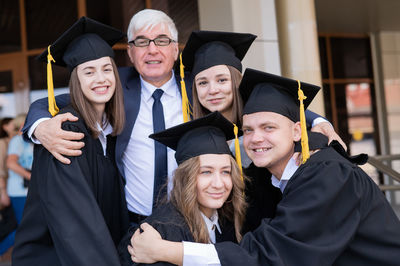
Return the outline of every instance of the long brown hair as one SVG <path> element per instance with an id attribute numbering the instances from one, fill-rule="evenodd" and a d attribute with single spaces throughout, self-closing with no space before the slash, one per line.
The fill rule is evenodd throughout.
<path id="1" fill-rule="evenodd" d="M 232 88 L 233 98 L 232 109 L 231 113 L 232 121 L 231 122 L 236 124 L 240 128 L 241 124 L 241 120 L 243 105 L 242 100 L 240 94 L 238 90 L 242 77 L 241 72 L 235 68 L 231 66 L 225 65 L 228 67 L 231 77 Z M 198 95 L 195 80 L 193 80 L 192 88 L 193 102 L 193 119 L 201 118 L 210 113 L 210 111 L 202 106 L 198 99 Z"/>
<path id="2" fill-rule="evenodd" d="M 4 129 L 4 126 L 8 125 L 13 119 L 10 117 L 6 117 L 0 120 L 0 138 L 11 137 L 7 134 L 9 133 Z"/>
<path id="3" fill-rule="evenodd" d="M 196 191 L 197 177 L 200 172 L 200 160 L 198 155 L 185 161 L 175 170 L 173 182 L 173 188 L 171 192 L 170 199 L 171 203 L 180 211 L 189 227 L 195 242 L 204 243 L 209 243 L 210 240 L 208 231 L 205 222 L 201 215 Z M 243 191 L 245 186 L 241 178 L 239 169 L 233 157 L 230 156 L 232 185 L 232 190 L 227 200 L 219 210 L 218 208 L 219 220 L 222 221 L 227 220 L 233 224 L 235 229 L 235 233 L 238 243 L 241 239 L 241 228 L 245 218 L 246 204 Z"/>
<path id="4" fill-rule="evenodd" d="M 71 74 L 69 85 L 71 99 L 71 103 L 75 110 L 81 115 L 84 120 L 86 125 L 90 130 L 94 138 L 97 138 L 99 134 L 97 127 L 97 122 L 96 112 L 92 104 L 88 101 L 81 88 L 80 82 L 77 73 L 77 67 L 75 67 Z M 115 77 L 115 90 L 114 94 L 110 100 L 106 103 L 105 108 L 105 112 L 108 124 L 109 122 L 113 128 L 112 135 L 116 135 L 122 132 L 124 126 L 125 120 L 125 115 L 123 99 L 123 92 L 117 68 L 113 59 L 110 58 Z M 104 128 L 107 125 L 100 125 Z"/>

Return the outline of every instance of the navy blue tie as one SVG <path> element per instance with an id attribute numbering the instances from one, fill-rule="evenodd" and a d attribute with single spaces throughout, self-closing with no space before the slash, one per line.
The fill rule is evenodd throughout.
<path id="1" fill-rule="evenodd" d="M 159 142 L 155 141 L 155 163 L 153 199 L 153 209 L 159 199 L 160 200 L 167 192 L 167 188 L 166 184 L 168 175 L 167 168 L 167 147 Z M 154 101 L 152 109 L 153 121 L 153 129 L 154 133 L 160 132 L 165 129 L 164 115 L 163 111 L 163 107 L 160 99 L 164 91 L 160 89 L 156 89 L 153 94 Z"/>

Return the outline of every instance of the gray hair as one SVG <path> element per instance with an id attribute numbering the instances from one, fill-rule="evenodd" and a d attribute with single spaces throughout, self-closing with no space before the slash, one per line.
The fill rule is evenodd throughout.
<path id="1" fill-rule="evenodd" d="M 171 37 L 174 41 L 178 42 L 178 33 L 175 24 L 171 18 L 166 14 L 159 10 L 149 9 L 145 9 L 136 13 L 131 19 L 127 31 L 128 41 L 134 40 L 134 34 L 138 31 L 143 29 L 150 30 L 159 25 L 161 25 L 162 29 L 166 26 L 168 27 L 170 34 L 171 32 Z"/>

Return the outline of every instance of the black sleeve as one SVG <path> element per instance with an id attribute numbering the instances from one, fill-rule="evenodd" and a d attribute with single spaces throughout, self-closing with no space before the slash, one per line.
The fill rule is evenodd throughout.
<path id="1" fill-rule="evenodd" d="M 146 222 L 152 226 L 158 231 L 163 239 L 176 242 L 187 241 L 195 242 L 191 234 L 188 227 L 183 218 L 172 204 L 168 203 L 168 204 L 159 206 L 152 214 L 142 222 Z M 172 266 L 173 264 L 166 262 L 157 262 L 153 264 L 141 264 L 133 263 L 128 252 L 127 247 L 130 243 L 130 239 L 138 227 L 136 226 L 132 226 L 122 240 L 119 245 L 118 250 L 122 266 L 143 265 Z"/>
<path id="2" fill-rule="evenodd" d="M 88 181 L 88 176 L 91 170 L 86 156 L 70 157 L 71 165 L 66 165 L 61 163 L 48 153 L 48 158 L 41 161 L 47 164 L 42 166 L 43 173 L 39 187 L 39 191 L 42 208 L 58 257 L 63 265 L 102 265 L 107 266 L 120 264 L 115 246 L 93 193 Z M 80 131 L 80 129 L 70 127 L 69 129 L 75 131 Z"/>
<path id="3" fill-rule="evenodd" d="M 24 139 L 28 141 L 29 141 L 27 134 L 30 128 L 38 119 L 43 118 L 47 118 L 45 117 L 51 118 L 51 114 L 48 111 L 48 98 L 43 98 L 38 100 L 37 100 L 31 104 L 25 122 L 24 126 L 22 130 Z M 56 96 L 56 101 L 57 105 L 60 109 L 68 105 L 70 101 L 69 94 L 63 94 Z"/>
<path id="4" fill-rule="evenodd" d="M 261 225 L 255 231 L 245 234 L 239 246 L 229 242 L 217 243 L 215 246 L 222 265 L 306 265 L 311 266 L 332 265 L 351 240 L 357 229 L 360 219 L 360 212 L 359 207 L 362 188 L 357 188 L 353 181 L 354 172 L 348 167 L 342 167 L 335 163 L 327 164 L 322 167 L 309 167 L 296 175 L 302 176 L 301 181 L 295 184 L 295 180 L 291 180 L 285 190 L 283 198 L 277 207 L 275 219 L 262 219 Z M 289 187 L 291 181 L 293 185 Z"/>
<path id="5" fill-rule="evenodd" d="M 127 232 L 121 240 L 118 246 L 118 253 L 121 265 L 124 266 L 129 266 L 134 265 L 134 264 L 131 259 L 131 257 L 129 253 L 127 248 L 130 244 L 130 240 L 132 237 L 135 231 L 137 230 L 138 226 L 135 225 L 130 227 Z"/>

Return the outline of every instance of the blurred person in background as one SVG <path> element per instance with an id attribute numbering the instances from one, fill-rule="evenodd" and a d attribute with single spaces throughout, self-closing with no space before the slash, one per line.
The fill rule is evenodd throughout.
<path id="1" fill-rule="evenodd" d="M 13 119 L 14 128 L 18 130 L 18 134 L 11 138 L 8 147 L 8 155 L 6 161 L 6 165 L 8 169 L 8 173 L 7 192 L 11 200 L 18 223 L 20 222 L 22 215 L 28 190 L 28 185 L 31 175 L 30 169 L 31 170 L 33 159 L 33 144 L 23 140 L 21 129 L 22 129 L 26 116 L 26 114 L 20 114 Z"/>
<path id="2" fill-rule="evenodd" d="M 1 119 L 0 124 L 0 210 L 9 205 L 10 201 L 7 192 L 7 184 L 8 170 L 6 166 L 6 162 L 7 154 L 8 144 L 10 140 L 17 132 L 12 121 L 13 120 L 10 116 L 5 118 Z"/>
<path id="3" fill-rule="evenodd" d="M 11 203 L 12 208 L 18 225 L 21 220 L 27 194 L 27 180 L 29 183 L 30 175 L 30 171 L 33 159 L 33 144 L 23 140 L 21 130 L 26 116 L 25 114 L 21 114 L 11 120 L 1 120 L 1 136 L 5 136 L 0 139 L 0 172 L 1 176 L 0 181 L 0 187 L 1 193 L 0 197 L 1 203 L 7 206 Z M 3 254 L 13 246 L 15 235 L 15 230 L 11 231 L 0 244 L 0 254 Z"/>

